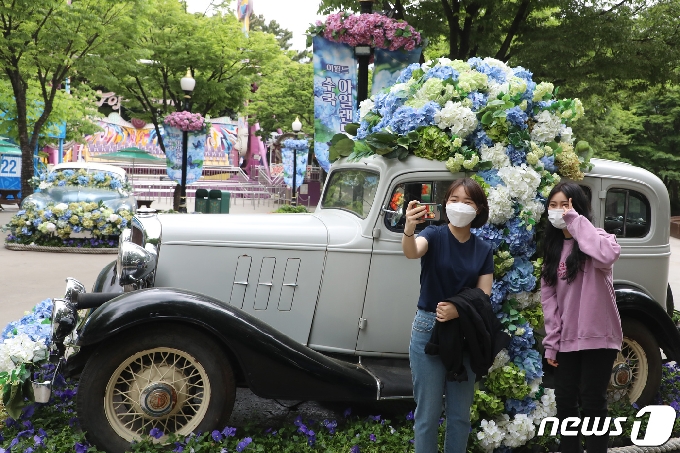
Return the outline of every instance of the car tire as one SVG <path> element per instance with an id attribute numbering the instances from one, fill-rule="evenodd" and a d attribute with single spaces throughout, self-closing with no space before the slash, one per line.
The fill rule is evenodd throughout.
<path id="1" fill-rule="evenodd" d="M 667 287 L 666 309 L 666 310 L 668 314 L 672 319 L 674 312 L 674 303 L 672 291 L 672 290 L 669 283 Z"/>
<path id="2" fill-rule="evenodd" d="M 640 407 L 650 404 L 658 391 L 661 383 L 662 362 L 660 348 L 655 338 L 645 325 L 635 319 L 622 318 L 623 341 L 622 348 L 615 361 L 609 388 L 609 399 L 615 401 L 627 396 L 631 403 L 635 402 Z M 630 377 L 626 379 L 626 372 Z"/>
<path id="3" fill-rule="evenodd" d="M 187 435 L 192 432 L 209 431 L 225 426 L 232 412 L 236 391 L 233 371 L 221 347 L 213 339 L 196 329 L 182 325 L 168 323 L 150 327 L 145 326 L 124 332 L 109 340 L 90 356 L 81 375 L 77 396 L 77 410 L 82 427 L 89 441 L 109 453 L 121 453 L 129 449 L 131 441 L 140 439 L 142 435 L 148 435 L 152 428 L 159 428 L 166 436 L 172 432 Z"/>

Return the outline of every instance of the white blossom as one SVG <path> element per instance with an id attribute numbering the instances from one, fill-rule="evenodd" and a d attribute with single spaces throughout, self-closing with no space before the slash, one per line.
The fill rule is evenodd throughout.
<path id="1" fill-rule="evenodd" d="M 501 185 L 489 189 L 488 192 L 487 198 L 489 206 L 489 223 L 496 224 L 503 224 L 514 216 L 514 205 L 510 193 L 506 187 Z"/>
<path id="2" fill-rule="evenodd" d="M 555 416 L 557 412 L 556 409 L 555 395 L 553 389 L 545 388 L 544 394 L 538 402 L 536 408 L 529 415 L 535 425 L 539 425 L 543 419 L 547 417 L 551 417 Z"/>
<path id="3" fill-rule="evenodd" d="M 39 185 L 39 189 L 41 190 L 45 190 L 51 187 L 52 185 L 52 183 L 46 182 L 41 182 Z"/>
<path id="4" fill-rule="evenodd" d="M 528 292 L 523 292 L 515 294 L 512 296 L 517 302 L 517 309 L 522 310 L 538 305 L 540 302 L 540 291 L 532 293 Z"/>
<path id="5" fill-rule="evenodd" d="M 64 211 L 68 209 L 68 204 L 64 203 L 60 203 L 56 205 L 55 205 L 53 209 L 53 211 Z"/>
<path id="6" fill-rule="evenodd" d="M 374 100 L 370 98 L 365 100 L 360 103 L 360 118 L 362 121 L 364 117 L 371 111 L 372 111 L 375 105 Z"/>
<path id="7" fill-rule="evenodd" d="M 540 389 L 540 384 L 542 383 L 542 379 L 543 378 L 539 377 L 529 382 L 530 391 L 529 396 L 533 399 Z"/>
<path id="8" fill-rule="evenodd" d="M 480 445 L 486 452 L 490 452 L 499 447 L 500 446 L 505 434 L 504 430 L 498 427 L 495 421 L 491 420 L 481 420 L 481 430 L 476 434 Z"/>
<path id="9" fill-rule="evenodd" d="M 507 349 L 502 349 L 496 356 L 492 365 L 488 371 L 489 375 L 491 372 L 504 366 L 510 361 L 510 357 Z"/>
<path id="10" fill-rule="evenodd" d="M 503 441 L 503 445 L 513 448 L 520 447 L 535 436 L 535 427 L 530 417 L 525 414 L 516 414 L 513 420 L 506 424 L 504 427 L 507 433 Z"/>
<path id="11" fill-rule="evenodd" d="M 510 88 L 508 83 L 499 84 L 489 79 L 488 82 L 488 97 L 489 101 L 496 99 L 501 92 L 505 94 L 509 93 Z"/>
<path id="12" fill-rule="evenodd" d="M 560 133 L 562 126 L 561 119 L 555 115 L 546 110 L 544 110 L 535 116 L 536 123 L 531 132 L 531 139 L 536 142 L 550 142 L 554 141 L 556 136 Z"/>
<path id="13" fill-rule="evenodd" d="M 495 143 L 491 148 L 486 145 L 482 145 L 480 150 L 482 161 L 491 161 L 494 168 L 499 169 L 510 166 L 511 163 L 506 153 L 506 148 L 500 143 Z"/>
<path id="14" fill-rule="evenodd" d="M 534 200 L 536 192 L 541 182 L 541 176 L 532 168 L 522 164 L 521 166 L 507 167 L 501 168 L 497 173 L 506 185 L 512 197 L 520 201 L 521 205 L 527 205 Z"/>
<path id="15" fill-rule="evenodd" d="M 42 342 L 32 341 L 28 335 L 22 333 L 7 339 L 0 345 L 0 372 L 9 372 L 21 363 L 27 363 L 31 362 L 36 354 L 46 350 L 46 345 Z"/>
<path id="16" fill-rule="evenodd" d="M 55 231 L 57 227 L 56 226 L 55 224 L 51 222 L 47 222 L 45 226 L 46 231 L 51 233 Z"/>
<path id="17" fill-rule="evenodd" d="M 452 133 L 460 137 L 465 137 L 476 129 L 478 122 L 477 118 L 474 112 L 469 108 L 462 106 L 460 102 L 447 101 L 443 108 L 435 114 L 435 123 L 440 129 L 444 130 L 450 128 Z"/>
<path id="18" fill-rule="evenodd" d="M 565 142 L 571 144 L 573 144 L 574 140 L 572 128 L 564 125 L 561 126 L 560 137 L 560 142 Z"/>
<path id="19" fill-rule="evenodd" d="M 111 214 L 107 217 L 107 221 L 112 223 L 116 222 L 119 218 L 120 217 L 116 214 Z"/>

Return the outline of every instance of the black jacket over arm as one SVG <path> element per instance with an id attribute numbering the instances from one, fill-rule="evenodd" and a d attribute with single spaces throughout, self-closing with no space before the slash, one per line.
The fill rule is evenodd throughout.
<path id="1" fill-rule="evenodd" d="M 457 295 L 445 301 L 455 304 L 460 317 L 444 322 L 436 322 L 429 342 L 424 349 L 427 354 L 440 356 L 447 370 L 447 380 L 462 382 L 468 379 L 467 372 L 463 364 L 463 353 L 466 348 L 470 352 L 470 366 L 476 376 L 476 380 L 480 380 L 488 371 L 498 353 L 510 343 L 510 336 L 502 330 L 502 325 L 493 312 L 489 297 L 479 288 L 466 288 Z"/>

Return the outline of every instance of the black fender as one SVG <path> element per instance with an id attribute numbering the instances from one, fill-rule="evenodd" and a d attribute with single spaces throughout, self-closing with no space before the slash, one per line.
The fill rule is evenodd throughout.
<path id="1" fill-rule="evenodd" d="M 680 333 L 675 325 L 663 307 L 648 295 L 639 289 L 627 286 L 618 286 L 615 290 L 617 305 L 621 318 L 628 317 L 635 319 L 643 323 L 655 337 L 667 358 L 680 363 Z"/>
<path id="2" fill-rule="evenodd" d="M 104 267 L 100 272 L 93 286 L 92 293 L 123 293 L 124 289 L 118 283 L 116 272 L 116 260 L 114 260 Z"/>
<path id="3" fill-rule="evenodd" d="M 249 387 L 256 395 L 267 398 L 346 401 L 375 400 L 378 394 L 377 381 L 359 365 L 334 359 L 308 348 L 247 313 L 208 296 L 174 288 L 150 288 L 123 294 L 99 307 L 87 320 L 79 332 L 78 341 L 81 351 L 72 357 L 75 362 L 84 365 L 87 355 L 96 350 L 96 346 L 123 332 L 151 323 L 190 324 L 210 333 L 234 355 Z"/>

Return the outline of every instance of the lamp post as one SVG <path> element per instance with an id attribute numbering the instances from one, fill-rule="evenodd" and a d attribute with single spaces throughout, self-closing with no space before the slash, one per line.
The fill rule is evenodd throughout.
<path id="1" fill-rule="evenodd" d="M 296 207 L 297 203 L 296 188 L 297 164 L 297 150 L 293 148 L 293 169 L 292 190 L 291 205 Z M 300 121 L 298 116 L 292 124 L 292 130 L 295 135 L 296 139 L 298 134 L 302 128 L 302 124 Z"/>
<path id="2" fill-rule="evenodd" d="M 186 196 L 186 186 L 188 158 L 188 133 L 185 129 L 182 134 L 182 163 L 181 186 L 179 212 L 183 213 L 187 213 Z M 191 111 L 191 95 L 195 87 L 196 82 L 194 78 L 192 77 L 190 69 L 187 69 L 187 74 L 180 81 L 180 85 L 185 94 L 184 96 L 183 111 Z"/>
<path id="3" fill-rule="evenodd" d="M 357 58 L 359 66 L 358 73 L 357 102 L 357 107 L 363 101 L 368 98 L 368 68 L 372 51 L 371 47 L 366 45 L 355 46 L 355 55 Z M 361 9 L 360 10 L 361 14 L 372 14 L 373 0 L 360 0 Z"/>

